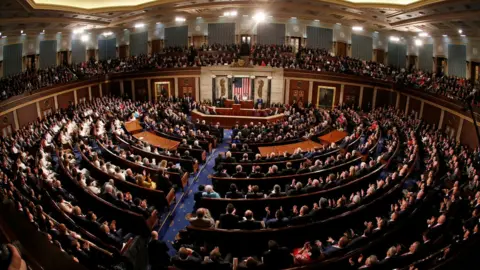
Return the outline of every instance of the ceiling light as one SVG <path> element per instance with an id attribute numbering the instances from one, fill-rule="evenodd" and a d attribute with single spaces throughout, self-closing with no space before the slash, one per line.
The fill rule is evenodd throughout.
<path id="1" fill-rule="evenodd" d="M 318 19 L 313 20 L 316 22 L 317 22 L 321 21 Z"/>
<path id="2" fill-rule="evenodd" d="M 421 32 L 417 35 L 421 37 L 425 37 L 429 36 L 429 34 L 425 32 Z"/>
<path id="3" fill-rule="evenodd" d="M 75 34 L 79 34 L 84 32 L 86 30 L 83 28 L 76 28 L 78 29 L 74 29 L 73 32 Z"/>
<path id="4" fill-rule="evenodd" d="M 400 38 L 395 36 L 391 36 L 390 35 L 389 40 L 393 42 L 397 42 L 400 41 Z"/>
<path id="5" fill-rule="evenodd" d="M 185 22 L 186 20 L 186 18 L 182 17 L 175 17 L 175 21 L 178 22 Z"/>
<path id="6" fill-rule="evenodd" d="M 352 29 L 354 31 L 363 31 L 363 27 L 359 26 L 353 26 Z"/>
<path id="7" fill-rule="evenodd" d="M 1 31 L 0 33 L 0 37 L 2 35 Z"/>
<path id="8" fill-rule="evenodd" d="M 87 42 L 89 40 L 89 36 L 87 35 L 82 35 L 80 39 L 82 42 Z"/>
<path id="9" fill-rule="evenodd" d="M 22 35 L 24 32 L 23 30 L 20 31 Z"/>
<path id="10" fill-rule="evenodd" d="M 458 32 L 460 34 L 464 33 L 463 32 L 463 30 L 459 29 Z"/>
<path id="11" fill-rule="evenodd" d="M 202 17 L 198 16 L 200 17 L 196 17 L 196 19 L 202 19 Z"/>
<path id="12" fill-rule="evenodd" d="M 459 35 L 462 37 L 466 37 L 466 35 L 464 34 Z"/>
<path id="13" fill-rule="evenodd" d="M 444 37 L 448 37 L 448 35 L 446 34 L 441 35 Z"/>
<path id="14" fill-rule="evenodd" d="M 343 25 L 341 23 L 337 22 L 336 25 Z"/>
<path id="15" fill-rule="evenodd" d="M 102 33 L 103 36 L 107 37 L 113 35 L 113 32 L 110 31 Z"/>
<path id="16" fill-rule="evenodd" d="M 236 15 L 237 17 L 237 13 L 238 14 L 236 10 L 235 10 L 231 12 L 231 16 L 235 17 Z"/>
<path id="17" fill-rule="evenodd" d="M 223 15 L 226 16 L 230 16 L 230 12 L 224 12 Z"/>
<path id="18" fill-rule="evenodd" d="M 419 39 L 416 39 L 415 41 L 415 45 L 418 46 L 422 46 L 423 45 L 423 41 Z"/>
<path id="19" fill-rule="evenodd" d="M 25 33 L 20 34 L 23 36 L 24 36 L 27 34 Z"/>
<path id="20" fill-rule="evenodd" d="M 7 36 L 2 36 L 2 40 L 4 38 L 7 38 Z"/>
<path id="21" fill-rule="evenodd" d="M 265 13 L 261 12 L 256 13 L 253 17 L 253 19 L 257 22 L 261 22 L 265 21 L 266 17 Z"/>
<path id="22" fill-rule="evenodd" d="M 160 22 L 156 22 L 156 25 L 160 25 L 161 23 Z"/>
<path id="23" fill-rule="evenodd" d="M 380 33 L 378 31 L 374 31 L 375 35 L 376 34 Z"/>
<path id="24" fill-rule="evenodd" d="M 243 15 L 243 17 L 249 17 L 249 15 Z"/>
<path id="25" fill-rule="evenodd" d="M 291 19 L 296 20 L 298 18 L 294 17 L 291 17 Z"/>
<path id="26" fill-rule="evenodd" d="M 63 32 L 57 32 L 57 34 L 61 34 Z"/>
<path id="27" fill-rule="evenodd" d="M 137 23 L 133 26 L 136 28 L 142 28 L 146 25 L 143 23 Z"/>

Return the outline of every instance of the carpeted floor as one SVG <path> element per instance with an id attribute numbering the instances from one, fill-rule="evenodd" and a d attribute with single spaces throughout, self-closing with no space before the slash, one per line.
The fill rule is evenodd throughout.
<path id="1" fill-rule="evenodd" d="M 214 167 L 215 158 L 219 153 L 227 151 L 229 138 L 230 138 L 231 130 L 225 130 L 223 143 L 217 145 L 217 146 L 207 158 L 206 163 L 201 166 L 198 173 L 190 177 L 188 186 L 184 192 L 180 191 L 176 193 L 176 204 L 172 208 L 172 214 L 165 223 L 170 223 L 164 225 L 159 234 L 165 242 L 169 245 L 171 254 L 174 255 L 176 251 L 172 247 L 170 243 L 173 242 L 179 230 L 183 229 L 188 225 L 188 221 L 184 217 L 193 211 L 194 203 L 193 195 L 197 190 L 199 185 L 206 185 L 211 184 L 211 180 L 207 176 L 214 173 L 213 167 Z"/>

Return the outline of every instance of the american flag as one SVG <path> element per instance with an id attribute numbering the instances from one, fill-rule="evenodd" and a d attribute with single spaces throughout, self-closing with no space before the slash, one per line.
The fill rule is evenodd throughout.
<path id="1" fill-rule="evenodd" d="M 247 97 L 247 99 L 249 99 L 251 94 L 251 85 L 250 78 L 248 77 L 243 77 L 241 78 L 234 78 L 233 83 L 233 94 L 235 97 L 236 95 L 239 100 L 243 100 L 243 97 Z"/>

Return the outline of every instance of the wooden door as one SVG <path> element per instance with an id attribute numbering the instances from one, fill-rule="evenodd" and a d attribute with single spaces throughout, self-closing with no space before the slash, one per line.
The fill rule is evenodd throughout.
<path id="1" fill-rule="evenodd" d="M 96 50 L 94 49 L 88 49 L 87 52 L 87 59 L 89 60 L 93 59 L 94 61 L 96 58 Z"/>
<path id="2" fill-rule="evenodd" d="M 444 57 L 436 57 L 435 60 L 435 72 L 438 74 L 442 74 L 446 72 L 447 70 L 447 65 L 446 58 Z"/>
<path id="3" fill-rule="evenodd" d="M 122 58 L 127 58 L 128 56 L 128 45 L 120 45 L 119 48 L 119 57 Z"/>
<path id="4" fill-rule="evenodd" d="M 470 79 L 474 82 L 478 81 L 480 78 L 480 63 L 478 62 L 471 62 L 471 74 Z"/>
<path id="5" fill-rule="evenodd" d="M 385 51 L 381 49 L 375 49 L 376 61 L 377 63 L 381 63 L 384 64 L 385 62 Z"/>
<path id="6" fill-rule="evenodd" d="M 199 48 L 205 43 L 204 41 L 204 37 L 202 36 L 193 36 L 192 39 L 192 43 L 195 48 Z"/>
<path id="7" fill-rule="evenodd" d="M 152 54 L 161 53 L 162 48 L 161 47 L 161 40 L 157 39 L 158 40 L 152 40 L 151 44 L 152 50 Z"/>
<path id="8" fill-rule="evenodd" d="M 344 42 L 337 42 L 337 50 L 336 55 L 340 57 L 344 57 L 347 56 L 347 44 Z"/>
<path id="9" fill-rule="evenodd" d="M 414 55 L 409 55 L 408 58 L 408 67 L 409 69 L 416 68 L 417 60 L 418 57 Z"/>

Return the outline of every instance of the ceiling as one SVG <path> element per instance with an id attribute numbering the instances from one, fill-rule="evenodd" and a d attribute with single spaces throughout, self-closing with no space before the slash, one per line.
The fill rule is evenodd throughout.
<path id="1" fill-rule="evenodd" d="M 0 5 L 0 31 L 5 35 L 19 35 L 19 30 L 23 30 L 28 34 L 37 34 L 43 30 L 54 33 L 61 31 L 71 31 L 75 28 L 82 27 L 97 29 L 117 30 L 127 28 L 133 28 L 134 24 L 139 22 L 148 23 L 160 22 L 165 23 L 173 22 L 175 16 L 183 16 L 189 21 L 200 16 L 207 21 L 216 19 L 225 11 L 236 9 L 239 15 L 251 15 L 260 10 L 277 19 L 287 19 L 294 16 L 301 20 L 319 20 L 325 23 L 341 23 L 348 26 L 359 25 L 372 30 L 393 30 L 415 32 L 425 31 L 434 36 L 443 34 L 458 35 L 458 30 L 462 29 L 467 36 L 480 36 L 480 0 L 335 0 L 191 0 L 81 0 L 1 0 Z"/>

